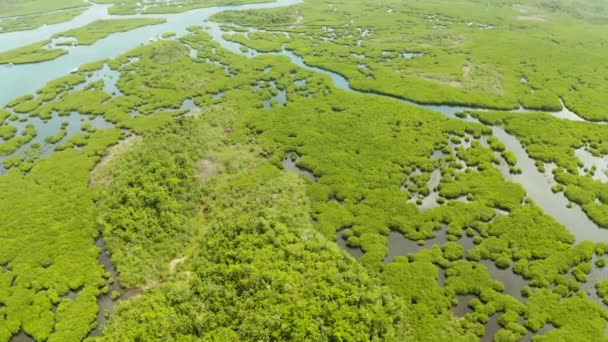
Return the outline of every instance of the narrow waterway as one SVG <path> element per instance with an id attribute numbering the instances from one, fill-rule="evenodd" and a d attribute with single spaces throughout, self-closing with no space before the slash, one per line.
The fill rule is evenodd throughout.
<path id="1" fill-rule="evenodd" d="M 513 176 L 508 173 L 503 172 L 507 178 L 523 185 L 529 197 L 547 213 L 569 229 L 576 237 L 577 241 L 588 240 L 597 241 L 601 240 L 608 241 L 608 229 L 603 229 L 589 219 L 579 206 L 566 207 L 568 201 L 560 194 L 554 194 L 551 190 L 552 183 L 537 169 L 534 162 L 528 155 L 517 139 L 499 127 L 492 127 L 493 134 L 503 142 L 508 150 L 512 151 L 516 154 L 518 161 L 516 166 L 522 169 L 522 174 Z M 334 72 L 306 65 L 301 57 L 290 51 L 285 50 L 279 54 L 289 57 L 293 63 L 308 70 L 328 75 L 337 88 L 351 92 L 355 92 L 372 96 L 388 97 L 408 104 L 443 113 L 447 116 L 457 118 L 455 114 L 459 112 L 481 110 L 468 107 L 421 105 L 410 101 L 383 95 L 360 92 L 351 88 L 346 78 Z M 549 113 L 563 119 L 583 121 L 578 115 L 564 108 L 561 112 Z M 239 44 L 228 42 L 224 44 L 225 40 L 221 37 L 219 41 L 233 52 L 242 54 Z M 535 112 L 521 109 L 511 112 L 516 112 L 524 114 Z"/>
<path id="2" fill-rule="evenodd" d="M 97 336 L 101 334 L 102 330 L 110 315 L 113 311 L 114 307 L 118 300 L 125 300 L 129 298 L 142 293 L 142 290 L 138 288 L 128 289 L 122 288 L 118 280 L 118 274 L 111 260 L 111 257 L 105 246 L 105 243 L 102 237 L 101 237 L 96 240 L 96 245 L 101 251 L 98 258 L 99 263 L 104 267 L 104 270 L 111 276 L 106 281 L 108 292 L 99 296 L 97 302 L 99 309 L 97 316 L 97 325 L 95 329 L 90 332 L 90 336 Z"/>
<path id="3" fill-rule="evenodd" d="M 273 3 L 211 7 L 176 14 L 160 15 L 139 15 L 135 17 L 165 18 L 167 23 L 144 27 L 127 32 L 113 34 L 90 46 L 68 47 L 70 53 L 55 60 L 42 63 L 16 66 L 0 66 L 1 93 L 0 104 L 4 104 L 21 95 L 34 92 L 47 82 L 64 75 L 83 64 L 105 58 L 114 58 L 167 32 L 176 32 L 178 37 L 187 33 L 186 28 L 193 25 L 204 25 L 211 36 L 225 48 L 236 54 L 252 57 L 263 54 L 251 49 L 246 52 L 241 51 L 242 45 L 223 39 L 219 23 L 205 22 L 209 17 L 221 11 L 270 8 L 294 5 L 302 0 L 279 0 Z M 608 241 L 608 230 L 601 229 L 586 216 L 579 207 L 566 208 L 567 200 L 560 194 L 553 194 L 550 182 L 544 174 L 539 172 L 517 139 L 498 127 L 492 127 L 493 134 L 503 142 L 507 148 L 515 153 L 518 158 L 517 166 L 523 170 L 522 175 L 513 175 L 503 172 L 507 178 L 523 185 L 529 197 L 547 213 L 568 228 L 579 240 Z M 79 27 L 98 19 L 121 18 L 126 17 L 107 15 L 107 5 L 95 4 L 73 20 L 63 23 L 44 26 L 35 30 L 0 34 L 0 52 L 46 39 L 56 33 Z M 391 98 L 407 104 L 439 112 L 453 118 L 457 112 L 483 109 L 458 106 L 424 105 L 391 96 L 360 92 L 351 88 L 347 79 L 339 74 L 305 64 L 303 58 L 288 50 L 269 54 L 286 56 L 295 64 L 307 70 L 328 75 L 336 87 L 346 91 Z M 444 233 L 420 246 L 395 231 L 388 236 L 389 254 L 384 262 L 391 262 L 395 257 L 412 253 L 436 243 L 447 241 Z M 93 331 L 92 335 L 98 334 L 106 319 L 106 313 L 111 312 L 115 301 L 110 297 L 113 291 L 121 293 L 120 298 L 125 299 L 140 292 L 121 289 L 117 281 L 107 284 L 111 291 L 99 298 L 98 328 Z M 507 286 L 506 292 L 517 297 L 518 292 L 525 282 L 509 270 L 497 270 L 493 263 L 485 263 L 491 274 Z M 62 121 L 68 121 L 67 130 L 71 133 L 80 130 L 79 113 L 74 113 L 74 118 L 51 118 L 49 131 L 57 131 Z M 116 281 L 117 275 L 101 239 L 96 242 L 102 251 L 98 260 Z M 313 174 L 296 166 L 297 161 L 286 157 L 284 164 L 288 170 L 300 173 L 312 181 L 317 181 Z M 559 118 L 577 121 L 586 121 L 563 106 L 563 110 L 549 114 Z M 348 251 L 357 259 L 364 253 L 358 248 L 349 248 L 339 232 L 337 238 L 339 246 Z M 498 315 L 493 315 L 491 323 L 487 325 L 488 333 L 485 339 L 491 336 L 499 327 L 497 323 Z M 472 298 L 464 297 L 461 303 L 453 309 L 456 315 L 464 314 L 467 310 L 466 303 Z M 538 111 L 521 109 L 512 111 L 523 115 Z M 19 129 L 24 129 L 25 125 L 40 119 L 32 118 L 27 122 L 21 122 Z M 112 77 L 111 71 L 103 69 L 103 78 Z M 92 123 L 94 127 L 102 128 L 107 122 Z M 39 130 L 39 140 L 49 134 Z M 119 92 L 115 87 L 106 91 Z M 21 333 L 14 338 L 24 338 Z M 107 87 L 111 87 L 111 83 L 105 82 Z"/>
<path id="4" fill-rule="evenodd" d="M 73 70 L 84 64 L 107 58 L 114 58 L 132 49 L 149 42 L 167 32 L 175 32 L 177 38 L 187 33 L 187 27 L 198 25 L 207 26 L 209 17 L 223 11 L 234 10 L 263 9 L 296 5 L 302 0 L 278 0 L 274 2 L 242 5 L 232 5 L 203 8 L 176 14 L 133 15 L 125 16 L 108 15 L 107 11 L 108 5 L 93 4 L 86 12 L 70 21 L 58 24 L 45 26 L 35 30 L 0 34 L 0 51 L 5 51 L 43 40 L 50 39 L 53 34 L 80 27 L 98 19 L 143 18 L 162 18 L 167 21 L 163 24 L 147 26 L 125 32 L 115 33 L 89 46 L 80 45 L 73 47 L 67 47 L 70 53 L 50 61 L 40 63 L 10 66 L 6 65 L 0 65 L 0 78 L 1 82 L 0 105 L 4 105 L 18 96 L 33 93 L 49 81 L 68 74 Z M 222 32 L 217 24 L 212 26 L 207 32 L 220 42 Z"/>

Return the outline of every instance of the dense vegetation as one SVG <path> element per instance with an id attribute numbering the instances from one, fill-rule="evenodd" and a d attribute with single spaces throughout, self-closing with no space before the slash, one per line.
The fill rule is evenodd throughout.
<path id="1" fill-rule="evenodd" d="M 551 165 L 555 166 L 551 173 L 556 184 L 553 188 L 555 192 L 563 192 L 568 200 L 581 206 L 588 216 L 600 226 L 608 229 L 608 184 L 604 182 L 606 169 L 599 169 L 593 163 L 594 157 L 601 161 L 603 156 L 608 155 L 608 142 L 604 141 L 608 133 L 608 127 L 604 125 L 597 125 L 589 123 L 561 120 L 545 114 L 532 114 L 524 116 L 494 112 L 480 112 L 473 115 L 486 124 L 503 126 L 508 132 L 516 136 L 525 148 L 530 157 L 536 160 L 536 165 L 540 172 L 545 172 Z M 576 151 L 587 152 L 591 160 L 581 160 Z"/>
<path id="2" fill-rule="evenodd" d="M 77 9 L 74 9 L 48 13 L 37 15 L 7 19 L 0 20 L 0 33 L 16 31 L 32 30 L 47 24 L 53 24 L 71 20 L 84 12 L 85 8 L 81 8 Z"/>
<path id="3" fill-rule="evenodd" d="M 96 3 L 113 4 L 108 11 L 112 14 L 123 15 L 135 14 L 139 13 L 146 14 L 173 13 L 178 13 L 199 8 L 229 4 L 232 5 L 254 3 L 268 2 L 271 0 L 231 0 L 228 2 L 221 0 L 175 0 L 170 3 L 160 0 L 154 0 L 143 2 L 136 0 L 95 0 Z"/>
<path id="4" fill-rule="evenodd" d="M 76 38 L 77 44 L 84 45 L 92 45 L 97 41 L 108 36 L 113 33 L 129 31 L 143 26 L 160 24 L 165 22 L 165 19 L 143 18 L 138 18 L 134 19 L 117 19 L 101 20 L 93 22 L 83 27 L 56 34 L 54 38 L 63 37 L 67 37 Z"/>
<path id="5" fill-rule="evenodd" d="M 96 300 L 104 284 L 104 272 L 97 260 L 98 250 L 93 243 L 98 231 L 95 225 L 95 216 L 92 195 L 88 188 L 89 171 L 97 158 L 96 151 L 105 149 L 108 144 L 107 136 L 117 139 L 121 132 L 109 131 L 90 138 L 90 146 L 80 153 L 73 149 L 55 153 L 33 165 L 26 175 L 18 167 L 0 178 L 0 189 L 3 195 L 0 199 L 0 217 L 2 224 L 0 263 L 4 269 L 0 274 L 0 313 L 3 323 L 0 327 L 0 340 L 7 341 L 22 329 L 37 340 L 62 341 L 74 341 L 83 339 L 94 326 L 97 309 Z"/>
<path id="6" fill-rule="evenodd" d="M 196 226 L 201 223 L 196 220 L 200 199 L 197 180 L 193 171 L 197 157 L 204 152 L 206 146 L 216 137 L 209 137 L 209 132 L 192 124 L 188 121 L 177 125 L 169 125 L 164 129 L 146 136 L 144 142 L 132 147 L 128 154 L 115 159 L 107 175 L 101 173 L 96 176 L 106 180 L 100 184 L 110 183 L 98 202 L 99 217 L 98 221 L 107 244 L 112 250 L 114 259 L 118 262 L 118 271 L 121 275 L 121 282 L 127 286 L 144 285 L 146 280 L 157 279 L 169 270 L 167 266 L 171 260 L 177 258 L 193 238 L 201 230 Z"/>
<path id="7" fill-rule="evenodd" d="M 292 7 L 261 11 L 230 11 L 217 14 L 217 20 L 274 31 L 288 32 L 291 38 L 286 47 L 303 57 L 308 64 L 338 72 L 348 78 L 352 87 L 360 90 L 398 96 L 424 103 L 445 103 L 506 109 L 523 107 L 546 110 L 561 110 L 560 97 L 570 109 L 591 120 L 606 120 L 606 83 L 602 76 L 606 71 L 602 57 L 607 53 L 603 31 L 605 22 L 597 17 L 608 17 L 608 9 L 597 1 L 524 1 L 481 2 L 472 0 L 450 4 L 440 1 L 384 1 L 380 3 L 343 1 L 328 3 L 322 0 L 311 0 Z"/>
<path id="8" fill-rule="evenodd" d="M 113 33 L 132 30 L 143 26 L 160 24 L 166 21 L 164 19 L 144 18 L 138 18 L 134 19 L 113 19 L 96 21 L 79 28 L 55 34 L 52 38 L 72 38 L 72 39 L 59 42 L 55 46 L 78 44 L 85 45 L 91 45 Z M 66 49 L 51 47 L 52 40 L 47 40 L 5 52 L 0 52 L 0 64 L 6 64 L 10 63 L 17 64 L 37 63 L 55 59 L 69 53 Z"/>
<path id="9" fill-rule="evenodd" d="M 598 223 L 605 218 L 603 176 L 580 160 L 583 151 L 597 158 L 606 155 L 604 126 L 559 120 L 547 115 L 491 112 L 472 113 L 482 123 L 452 118 L 390 99 L 338 90 L 327 77 L 296 67 L 284 56 L 264 55 L 249 59 L 226 51 L 199 27 L 192 27 L 188 35 L 141 46 L 113 60 L 103 60 L 79 67 L 77 72 L 48 83 L 36 93 L 19 97 L 0 110 L 0 150 L 7 173 L 0 177 L 0 220 L 2 227 L 0 257 L 0 342 L 22 331 L 38 340 L 81 341 L 95 326 L 98 296 L 108 291 L 108 281 L 140 289 L 141 295 L 119 302 L 98 340 L 188 341 L 203 340 L 470 341 L 484 336 L 499 341 L 516 341 L 536 333 L 534 340 L 606 340 L 605 329 L 608 320 L 606 278 L 593 276 L 605 263 L 608 246 L 605 242 L 580 241 L 527 197 L 524 187 L 508 180 L 509 172 L 516 172 L 517 159 L 487 126 L 501 125 L 520 139 L 540 170 L 554 162 L 555 189 L 580 206 Z M 359 55 L 332 62 L 378 78 L 373 64 L 358 65 L 375 51 L 388 60 L 396 32 L 375 41 L 389 21 L 382 15 L 395 15 L 406 6 L 418 6 L 412 16 L 422 18 L 435 4 L 392 2 L 381 10 L 370 2 L 322 4 L 312 0 L 291 9 L 225 13 L 223 19 L 278 32 L 254 31 L 225 25 L 226 38 L 260 51 L 280 51 L 285 42 L 312 64 L 334 69 L 322 60 L 333 53 L 316 49 L 335 42 L 317 37 L 313 29 L 332 37 L 346 12 L 358 23 L 375 16 L 386 20 L 367 27 Z M 29 120 L 61 120 L 75 112 L 87 119 L 75 133 L 63 122 L 49 136 L 40 136 Z M 95 240 L 102 235 L 120 277 L 112 280 L 99 264 Z M 576 12 L 532 3 L 567 22 L 591 14 L 581 5 Z M 121 73 L 113 91 L 108 91 L 109 78 L 99 76 L 101 69 Z M 362 256 L 357 261 L 335 245 L 337 237 Z M 462 99 L 481 99 L 487 88 L 478 84 Z M 488 98 L 510 106 L 518 101 L 506 94 Z M 430 50 L 408 50 L 424 53 L 402 57 L 409 61 L 423 60 Z M 287 157 L 296 165 L 291 170 L 308 173 L 308 178 L 286 170 Z M 456 17 L 476 15 L 444 5 Z M 90 122 L 98 118 L 114 128 L 96 128 Z M 304 52 L 303 36 L 310 33 L 311 49 Z M 513 8 L 510 3 L 498 12 L 496 21 Z M 442 98 L 450 103 L 455 93 L 445 92 Z M 408 247 L 395 250 L 394 242 L 401 241 Z M 491 321 L 498 322 L 497 331 L 488 329 Z M 476 42 L 470 49 L 489 46 Z"/>
<path id="10" fill-rule="evenodd" d="M 16 49 L 4 52 L 0 52 L 0 64 L 6 64 L 10 63 L 17 64 L 23 64 L 47 61 L 60 57 L 68 53 L 68 51 L 61 49 L 49 49 L 45 47 L 52 41 L 49 40 L 36 43 Z"/>
<path id="11" fill-rule="evenodd" d="M 43 0 L 0 0 L 0 18 L 46 13 L 56 11 L 88 6 L 88 3 L 78 0 L 55 0 L 51 1 Z"/>
<path id="12" fill-rule="evenodd" d="M 351 259 L 339 251 L 335 245 L 315 231 L 311 225 L 304 181 L 293 174 L 284 173 L 239 145 L 218 145 L 231 121 L 230 113 L 219 107 L 195 120 L 183 120 L 145 138 L 142 147 L 149 138 L 180 154 L 172 162 L 152 148 L 129 152 L 123 160 L 144 155 L 156 167 L 166 163 L 175 169 L 192 173 L 196 158 L 205 158 L 198 171 L 205 188 L 202 200 L 205 216 L 192 248 L 186 248 L 187 241 L 151 241 L 139 239 L 144 233 L 126 228 L 142 247 L 181 245 L 184 265 L 178 265 L 179 271 L 170 282 L 164 282 L 144 296 L 121 304 L 111 325 L 107 327 L 101 340 L 193 340 L 199 336 L 209 340 L 360 340 L 364 339 L 399 340 L 408 334 L 407 309 L 386 287 L 382 287 Z M 183 204 L 199 204 L 199 198 L 181 198 L 182 189 L 196 193 L 199 183 L 167 182 L 168 198 Z M 135 192 L 139 184 L 116 183 L 123 178 L 137 177 L 143 165 L 132 163 L 134 173 L 130 176 L 118 174 L 111 187 L 131 192 L 135 198 L 148 199 L 148 194 Z M 122 204 L 122 208 L 138 214 L 150 209 L 128 202 Z M 179 232 L 165 230 L 155 235 L 184 236 Z M 160 264 L 158 258 L 142 258 L 150 262 L 167 267 L 168 260 Z M 113 240 L 125 242 L 125 234 L 114 234 Z M 120 209 L 108 208 L 110 214 L 125 212 Z M 179 211 L 186 218 L 193 218 L 187 211 Z M 129 254 L 123 264 L 128 265 L 133 254 Z M 175 254 L 164 250 L 160 255 Z M 214 176 L 213 170 L 220 171 L 221 175 Z M 150 178 L 149 185 L 157 184 Z"/>

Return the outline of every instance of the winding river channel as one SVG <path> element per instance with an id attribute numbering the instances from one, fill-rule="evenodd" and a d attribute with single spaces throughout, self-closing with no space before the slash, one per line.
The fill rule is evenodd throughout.
<path id="1" fill-rule="evenodd" d="M 107 14 L 108 5 L 94 4 L 79 16 L 67 22 L 44 26 L 34 30 L 0 34 L 0 51 L 5 51 L 50 38 L 54 34 L 79 27 L 100 19 L 135 17 L 165 18 L 166 23 L 139 28 L 132 31 L 112 34 L 90 46 L 67 47 L 69 54 L 48 62 L 34 64 L 10 66 L 0 66 L 0 106 L 21 95 L 33 93 L 47 82 L 64 75 L 84 64 L 106 58 L 113 58 L 150 41 L 150 37 L 157 37 L 166 32 L 175 32 L 178 37 L 187 33 L 186 27 L 203 24 L 211 36 L 225 48 L 236 54 L 252 57 L 264 54 L 251 49 L 244 52 L 242 45 L 224 40 L 219 24 L 207 21 L 209 17 L 221 11 L 271 8 L 298 4 L 302 0 L 279 0 L 271 3 L 202 8 L 178 14 L 117 16 Z M 602 229 L 589 219 L 578 206 L 566 207 L 567 201 L 562 194 L 555 194 L 550 190 L 554 182 L 551 176 L 538 171 L 535 164 L 517 139 L 499 127 L 492 127 L 493 134 L 501 140 L 507 148 L 515 153 L 518 159 L 517 165 L 523 172 L 519 175 L 512 175 L 503 170 L 505 177 L 521 184 L 526 189 L 527 195 L 547 213 L 569 229 L 578 240 L 608 241 L 608 229 Z M 69 117 L 45 122 L 37 118 L 31 118 L 26 122 L 13 122 L 20 131 L 29 123 L 34 124 L 41 138 L 57 132 L 61 121 L 69 121 L 68 133 L 75 133 L 80 124 L 78 112 Z M 336 87 L 345 91 L 359 92 L 351 88 L 346 78 L 334 72 L 307 65 L 302 57 L 289 50 L 270 54 L 286 56 L 295 64 L 305 69 L 327 75 Z M 389 256 L 386 261 L 390 262 L 394 257 L 413 252 L 420 248 L 415 242 L 404 239 L 401 234 L 391 233 L 389 237 Z M 389 96 L 358 92 L 371 97 L 377 96 L 386 97 L 411 105 L 442 113 L 450 117 L 456 117 L 455 113 L 480 109 L 456 106 L 424 105 Z M 517 288 L 513 293 L 517 296 L 517 291 L 523 284 L 519 277 L 511 272 L 498 274 L 489 263 L 487 267 L 504 282 L 514 283 Z M 103 251 L 99 260 L 110 273 L 115 273 L 102 241 L 98 240 L 98 245 Z M 561 112 L 549 113 L 559 118 L 578 121 L 585 121 L 564 107 Z M 338 244 L 356 258 L 363 252 L 348 247 L 339 235 Z M 90 122 L 96 128 L 112 127 L 110 123 L 100 120 Z M 289 171 L 302 172 L 288 159 L 286 167 Z M 111 309 L 106 297 L 100 302 L 105 309 Z M 110 70 L 104 70 L 104 77 L 120 77 L 112 74 Z M 514 111 L 525 115 L 531 111 L 520 109 Z M 104 317 L 100 315 L 99 323 L 103 323 Z M 312 174 L 304 174 L 313 181 Z M 129 293 L 124 293 L 123 298 L 128 297 Z M 465 310 L 459 306 L 456 311 Z M 463 245 L 471 244 L 463 240 Z M 426 246 L 434 242 L 428 241 Z"/>

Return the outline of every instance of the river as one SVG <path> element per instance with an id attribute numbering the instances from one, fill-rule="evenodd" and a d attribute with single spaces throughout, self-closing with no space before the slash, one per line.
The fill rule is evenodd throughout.
<path id="1" fill-rule="evenodd" d="M 164 18 L 167 23 L 139 28 L 131 31 L 113 34 L 89 46 L 67 47 L 69 54 L 48 62 L 34 64 L 11 66 L 0 66 L 0 104 L 4 104 L 15 98 L 24 94 L 33 93 L 47 82 L 64 75 L 83 64 L 106 58 L 114 58 L 136 47 L 149 42 L 150 38 L 157 37 L 166 32 L 175 32 L 178 37 L 187 33 L 187 26 L 202 25 L 206 27 L 209 34 L 225 48 L 234 53 L 251 57 L 263 54 L 252 49 L 244 53 L 240 44 L 223 40 L 219 23 L 208 22 L 209 17 L 221 11 L 271 8 L 298 4 L 302 0 L 279 0 L 273 3 L 209 7 L 176 14 L 153 15 L 114 16 L 107 13 L 108 5 L 94 4 L 79 16 L 67 22 L 44 26 L 34 30 L 0 34 L 0 51 L 5 51 L 50 38 L 54 34 L 82 26 L 99 19 L 134 17 Z M 554 181 L 537 170 L 532 159 L 527 154 L 517 139 L 498 127 L 492 127 L 493 132 L 518 158 L 517 166 L 523 170 L 522 175 L 513 175 L 503 172 L 507 178 L 523 185 L 528 195 L 548 214 L 560 222 L 575 235 L 577 240 L 608 240 L 608 230 L 601 229 L 586 216 L 578 206 L 566 209 L 566 201 L 561 194 L 554 194 L 551 190 Z M 286 56 L 295 64 L 305 69 L 327 75 L 336 87 L 345 91 L 362 93 L 368 96 L 377 96 L 388 97 L 401 102 L 439 112 L 451 117 L 460 112 L 481 109 L 458 106 L 424 105 L 400 98 L 378 94 L 363 93 L 352 88 L 346 78 L 336 73 L 305 64 L 303 58 L 286 49 L 280 52 L 271 54 Z M 416 243 L 405 240 L 401 234 L 393 233 L 389 237 L 389 255 L 385 261 L 390 262 L 394 258 L 415 250 Z M 556 117 L 569 120 L 586 121 L 563 106 L 563 110 L 551 114 Z M 45 129 L 46 125 L 55 125 L 54 119 L 44 123 L 36 117 L 28 121 L 35 124 L 41 137 L 47 136 Z M 104 251 L 100 256 L 100 261 L 107 270 L 114 270 L 101 239 L 97 245 Z M 99 299 L 101 306 L 110 310 L 112 304 L 107 295 Z M 74 121 L 73 130 L 77 131 L 79 113 L 74 113 L 67 121 Z M 299 171 L 292 160 L 286 158 L 285 163 L 290 171 Z M 109 127 L 110 123 L 104 122 L 92 122 L 93 126 L 100 128 Z M 349 250 L 345 242 L 338 235 L 338 244 L 343 248 Z M 357 249 L 349 249 L 355 257 L 360 257 L 362 252 Z M 537 111 L 521 109 L 512 111 L 524 114 Z M 299 170 L 312 181 L 316 180 L 312 174 Z M 104 322 L 103 310 L 99 312 L 99 324 Z M 24 127 L 26 123 L 14 123 Z M 108 72 L 98 77 L 107 77 Z M 464 310 L 458 306 L 455 311 Z M 52 126 L 52 132 L 58 127 Z M 67 130 L 72 133 L 70 125 Z M 518 283 L 517 290 L 522 285 Z"/>

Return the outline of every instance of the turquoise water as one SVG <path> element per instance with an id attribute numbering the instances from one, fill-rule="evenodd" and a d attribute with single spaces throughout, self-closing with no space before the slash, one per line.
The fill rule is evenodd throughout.
<path id="1" fill-rule="evenodd" d="M 80 65 L 106 58 L 114 58 L 140 45 L 149 43 L 151 38 L 155 38 L 166 32 L 175 32 L 178 36 L 185 35 L 187 27 L 195 25 L 207 25 L 206 20 L 214 14 L 227 10 L 234 10 L 257 9 L 289 6 L 301 2 L 301 0 L 279 0 L 272 3 L 268 3 L 204 8 L 176 14 L 154 15 L 118 16 L 108 15 L 106 5 L 94 5 L 82 15 L 68 22 L 43 27 L 36 30 L 11 33 L 0 34 L 0 51 L 4 51 L 50 38 L 52 34 L 79 27 L 98 19 L 134 17 L 157 18 L 163 18 L 168 21 L 162 24 L 143 27 L 127 32 L 115 33 L 89 46 L 68 47 L 70 53 L 54 60 L 42 63 L 10 66 L 6 65 L 0 65 L 0 105 L 4 105 L 13 99 L 24 94 L 33 93 L 49 81 L 69 73 Z M 214 24 L 208 32 L 215 38 L 222 35 L 218 25 Z"/>

